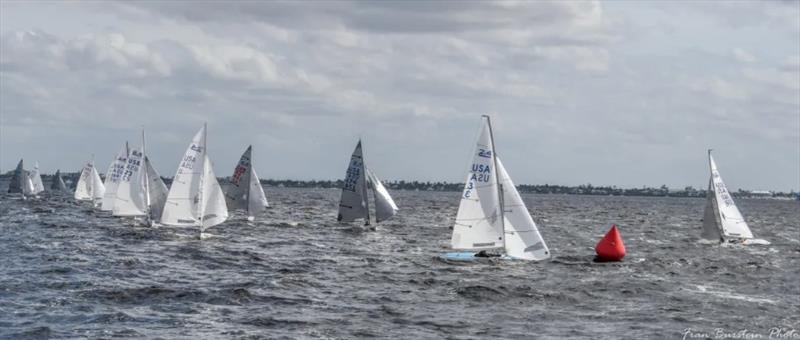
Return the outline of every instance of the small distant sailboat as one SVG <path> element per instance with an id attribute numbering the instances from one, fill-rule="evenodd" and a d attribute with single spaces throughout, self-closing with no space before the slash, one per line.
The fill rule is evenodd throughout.
<path id="1" fill-rule="evenodd" d="M 452 233 L 451 244 L 453 249 L 467 251 L 446 253 L 441 258 L 449 260 L 473 260 L 479 257 L 500 257 L 508 259 L 535 260 L 544 260 L 550 257 L 549 251 L 515 186 L 496 154 L 490 120 L 489 116 L 483 116 L 484 120 L 474 153 L 471 168 L 468 174 Z M 501 252 L 499 254 L 488 252 Z"/>
<path id="2" fill-rule="evenodd" d="M 100 210 L 105 211 L 113 211 L 116 194 L 120 181 L 125 169 L 130 150 L 127 141 L 119 151 L 114 160 L 110 164 L 106 173 L 104 185 L 106 190 L 102 198 Z"/>
<path id="3" fill-rule="evenodd" d="M 81 174 L 74 193 L 74 198 L 77 200 L 88 201 L 92 201 L 94 206 L 98 206 L 100 201 L 103 197 L 105 192 L 105 188 L 101 179 L 94 165 L 94 161 L 92 161 L 87 163 L 82 170 Z"/>
<path id="4" fill-rule="evenodd" d="M 359 140 L 351 158 L 346 174 L 342 190 L 337 220 L 341 222 L 352 222 L 357 220 L 363 218 L 365 227 L 370 225 L 370 216 L 368 194 L 368 185 L 371 185 L 375 202 L 375 219 L 377 224 L 395 215 L 399 209 L 381 182 L 374 173 L 367 168 L 363 157 L 361 140 Z"/>
<path id="5" fill-rule="evenodd" d="M 138 147 L 130 150 L 125 166 L 119 181 L 112 212 L 113 216 L 139 216 L 144 217 L 146 225 L 153 226 L 154 222 L 160 220 L 168 192 L 167 188 L 160 176 L 153 167 L 146 155 L 145 134 L 142 130 L 142 142 L 141 151 Z"/>
<path id="6" fill-rule="evenodd" d="M 67 186 L 62 177 L 60 173 L 60 169 L 56 171 L 56 172 L 52 179 L 51 185 L 50 186 L 50 190 L 53 191 L 58 191 L 63 192 L 68 190 Z"/>
<path id="7" fill-rule="evenodd" d="M 29 176 L 31 181 L 32 191 L 32 195 L 37 195 L 45 190 L 43 182 L 40 174 L 38 161 L 36 162 L 32 171 L 30 171 Z"/>
<path id="8" fill-rule="evenodd" d="M 708 154 L 710 170 L 710 174 L 708 190 L 706 194 L 707 199 L 704 213 L 702 238 L 713 240 L 718 240 L 723 243 L 762 244 L 770 244 L 767 240 L 755 239 L 745 220 L 734 202 L 720 175 L 715 162 L 711 153 L 712 149 L 708 149 Z"/>
<path id="9" fill-rule="evenodd" d="M 238 209 L 245 210 L 248 215 L 248 220 L 252 221 L 256 216 L 264 213 L 269 206 L 268 202 L 258 176 L 252 164 L 252 145 L 250 145 L 243 154 L 234 170 L 231 180 L 226 192 L 227 206 L 231 209 Z"/>
<path id="10" fill-rule="evenodd" d="M 176 226 L 196 226 L 200 228 L 200 237 L 203 238 L 203 233 L 206 229 L 224 222 L 228 217 L 228 212 L 225 197 L 213 171 L 211 162 L 207 154 L 206 141 L 206 134 L 207 128 L 205 124 L 193 139 L 179 165 L 167 198 L 161 218 L 161 224 Z"/>
<path id="11" fill-rule="evenodd" d="M 24 176 L 26 176 L 24 168 L 24 162 L 22 158 L 18 163 L 18 164 L 13 173 L 8 188 L 7 193 L 23 193 Z"/>

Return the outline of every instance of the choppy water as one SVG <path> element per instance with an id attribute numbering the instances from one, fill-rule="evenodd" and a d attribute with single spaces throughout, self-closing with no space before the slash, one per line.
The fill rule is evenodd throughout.
<path id="1" fill-rule="evenodd" d="M 393 192 L 402 212 L 373 232 L 364 232 L 335 223 L 339 190 L 267 189 L 272 208 L 263 221 L 248 223 L 239 216 L 208 231 L 220 237 L 198 240 L 186 230 L 134 227 L 127 221 L 106 216 L 66 197 L 23 202 L 6 195 L 0 198 L 0 337 L 83 338 L 116 337 L 147 338 L 456 338 L 682 338 L 685 328 L 712 333 L 715 328 L 767 334 L 769 327 L 800 328 L 800 203 L 792 201 L 737 200 L 755 235 L 773 242 L 771 246 L 725 247 L 699 242 L 703 199 L 561 196 L 523 196 L 555 258 L 539 263 L 498 261 L 464 264 L 445 263 L 436 257 L 447 249 L 459 193 Z M 593 247 L 612 222 L 619 225 L 629 253 L 623 263 L 592 263 Z"/>

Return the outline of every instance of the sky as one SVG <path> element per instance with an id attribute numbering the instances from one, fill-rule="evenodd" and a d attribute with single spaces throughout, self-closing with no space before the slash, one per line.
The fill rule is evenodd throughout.
<path id="1" fill-rule="evenodd" d="M 516 184 L 613 185 L 620 187 L 660 186 L 705 188 L 709 174 L 706 150 L 713 147 L 717 164 L 730 189 L 800 190 L 800 1 L 641 1 L 486 1 L 286 1 L 210 2 L 192 1 L 84 2 L 0 1 L 0 171 L 9 171 L 23 156 L 29 165 L 38 160 L 42 172 L 78 171 L 92 155 L 103 170 L 126 140 L 138 146 L 142 127 L 146 128 L 148 153 L 161 175 L 172 176 L 193 135 L 207 121 L 209 151 L 217 176 L 229 176 L 242 152 L 252 143 L 254 166 L 263 179 L 342 179 L 357 139 L 363 138 L 366 163 L 382 180 L 462 181 L 467 171 L 483 113 L 492 117 L 497 152 Z"/>

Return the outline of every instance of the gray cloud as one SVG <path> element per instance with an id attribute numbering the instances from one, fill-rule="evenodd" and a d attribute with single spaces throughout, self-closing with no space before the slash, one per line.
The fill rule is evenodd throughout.
<path id="1" fill-rule="evenodd" d="M 794 4 L 746 4 L 757 21 L 742 17 L 736 3 L 723 3 L 716 12 L 705 11 L 713 3 L 661 5 L 655 9 L 628 2 L 418 2 L 414 1 L 338 2 L 144 2 L 111 3 L 0 3 L 0 169 L 12 168 L 20 156 L 38 159 L 45 171 L 76 168 L 93 152 L 101 163 L 110 160 L 124 139 L 136 140 L 138 127 L 147 126 L 152 155 L 161 173 L 171 174 L 187 141 L 204 120 L 210 123 L 210 150 L 219 174 L 227 174 L 246 144 L 254 144 L 258 172 L 268 178 L 339 178 L 357 137 L 365 138 L 367 155 L 382 178 L 461 181 L 480 114 L 494 113 L 500 153 L 517 183 L 536 183 L 703 186 L 706 180 L 705 148 L 716 147 L 722 171 L 733 188 L 800 189 L 800 49 L 792 17 L 781 13 Z"/>

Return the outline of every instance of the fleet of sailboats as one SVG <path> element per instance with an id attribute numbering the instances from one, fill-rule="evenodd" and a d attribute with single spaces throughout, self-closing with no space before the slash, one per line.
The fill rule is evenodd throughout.
<path id="1" fill-rule="evenodd" d="M 359 140 L 352 154 L 346 173 L 341 195 L 337 220 L 341 222 L 353 222 L 360 219 L 364 219 L 364 226 L 370 226 L 370 215 L 368 191 L 368 186 L 372 188 L 373 195 L 375 203 L 375 222 L 379 223 L 388 219 L 397 213 L 398 208 L 386 189 L 374 173 L 367 168 L 364 159 L 362 149 L 362 142 Z"/>
<path id="2" fill-rule="evenodd" d="M 86 163 L 75 186 L 74 199 L 89 202 L 101 211 L 110 211 L 113 216 L 141 218 L 146 225 L 164 225 L 197 228 L 201 237 L 207 229 L 225 222 L 229 216 L 229 209 L 246 211 L 248 221 L 265 213 L 269 204 L 253 165 L 252 144 L 242 154 L 224 191 L 217 180 L 207 150 L 207 127 L 205 123 L 194 137 L 180 162 L 171 186 L 167 187 L 147 156 L 144 129 L 140 147 L 131 148 L 125 143 L 109 166 L 103 182 L 92 160 Z M 482 257 L 538 261 L 550 258 L 551 254 L 517 189 L 497 153 L 490 118 L 484 115 L 456 216 L 450 243 L 453 251 L 440 256 L 448 260 L 472 260 Z M 344 223 L 363 220 L 365 226 L 371 225 L 370 190 L 373 196 L 375 223 L 383 222 L 398 213 L 398 207 L 384 185 L 366 164 L 360 139 L 350 157 L 341 191 L 337 220 Z M 755 238 L 724 183 L 709 148 L 708 157 L 710 173 L 701 237 L 723 243 L 756 244 L 770 244 L 765 240 Z M 7 193 L 21 194 L 23 199 L 34 198 L 45 190 L 37 162 L 31 171 L 25 169 L 22 158 L 13 172 Z M 69 189 L 58 169 L 48 189 L 55 192 L 65 192 Z"/>

